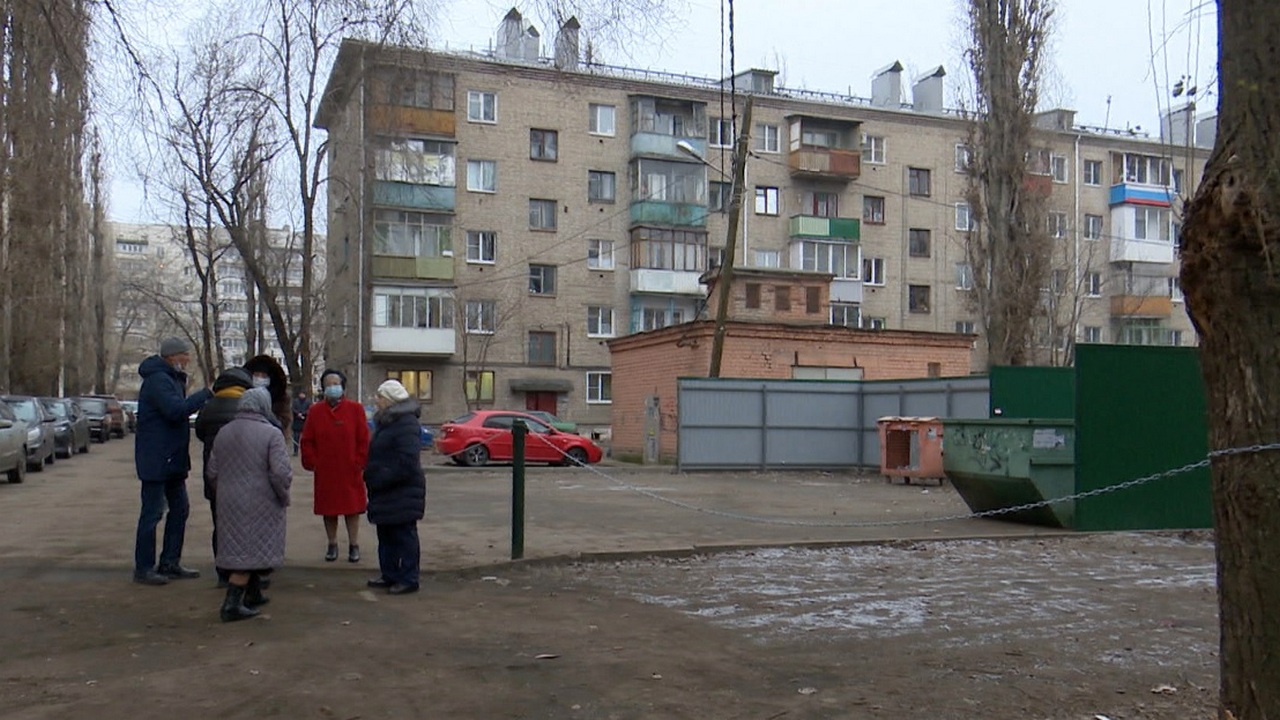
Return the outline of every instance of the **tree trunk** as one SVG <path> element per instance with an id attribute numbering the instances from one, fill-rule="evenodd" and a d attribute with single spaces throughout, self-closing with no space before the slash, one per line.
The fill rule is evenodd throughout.
<path id="1" fill-rule="evenodd" d="M 1210 447 L 1224 449 L 1280 440 L 1280 365 L 1275 358 L 1280 332 L 1280 102 L 1280 49 L 1273 32 L 1280 22 L 1280 5 L 1270 0 L 1219 0 L 1219 135 L 1202 183 L 1186 211 L 1183 233 L 1181 280 L 1190 317 L 1200 336 L 1202 369 L 1207 397 Z M 1213 465 L 1214 520 L 1216 529 L 1220 615 L 1221 717 L 1242 720 L 1280 719 L 1280 615 L 1271 607 L 1280 591 L 1280 453 L 1257 453 L 1218 458 Z"/>

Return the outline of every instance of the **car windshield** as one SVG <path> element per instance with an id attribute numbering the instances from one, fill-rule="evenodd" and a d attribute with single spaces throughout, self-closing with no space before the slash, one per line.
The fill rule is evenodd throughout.
<path id="1" fill-rule="evenodd" d="M 51 402 L 45 404 L 46 409 L 50 411 L 57 419 L 66 419 L 68 416 L 67 408 L 62 402 Z"/>
<path id="2" fill-rule="evenodd" d="M 28 422 L 38 422 L 42 419 L 35 409 L 33 401 L 27 400 L 21 400 L 17 401 L 9 401 L 8 403 L 19 419 Z"/>
<path id="3" fill-rule="evenodd" d="M 101 400 L 91 399 L 82 399 L 81 404 L 82 408 L 87 412 L 99 413 L 100 414 L 105 412 L 106 406 L 105 402 Z"/>

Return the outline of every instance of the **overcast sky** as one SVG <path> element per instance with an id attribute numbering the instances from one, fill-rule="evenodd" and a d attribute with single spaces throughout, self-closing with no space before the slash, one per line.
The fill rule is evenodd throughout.
<path id="1" fill-rule="evenodd" d="M 1199 88 L 1200 116 L 1211 114 L 1216 106 L 1216 18 L 1214 4 L 1200 0 L 1060 0 L 1044 105 L 1074 108 L 1079 124 L 1118 128 L 1139 127 L 1157 134 L 1161 109 L 1185 101 L 1172 98 L 1171 89 L 1183 75 Z M 966 74 L 960 49 L 964 39 L 959 0 L 736 0 L 735 5 L 737 68 L 760 67 L 782 71 L 781 83 L 788 87 L 869 96 L 872 72 L 897 59 L 913 74 L 942 64 L 948 73 L 948 103 L 954 105 Z M 596 59 L 602 62 L 709 77 L 720 75 L 720 0 L 684 0 L 688 11 L 669 36 L 650 43 L 634 43 L 624 52 L 610 49 Z M 435 45 L 482 50 L 490 46 L 500 19 L 512 6 L 511 0 L 440 0 L 444 15 L 434 29 Z M 150 219 L 129 179 L 115 175 L 111 217 L 122 220 Z M 548 53 L 556 30 L 538 25 L 544 41 L 543 53 Z M 904 100 L 909 100 L 908 84 L 904 77 Z M 593 28 L 583 27 L 584 42 Z"/>

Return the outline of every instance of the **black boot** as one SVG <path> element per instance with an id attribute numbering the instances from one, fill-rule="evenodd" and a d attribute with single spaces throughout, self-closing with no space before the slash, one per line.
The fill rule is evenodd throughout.
<path id="1" fill-rule="evenodd" d="M 259 614 L 257 610 L 247 607 L 244 603 L 246 592 L 246 587 L 233 585 L 228 585 L 227 593 L 220 611 L 220 617 L 223 622 L 229 622 L 251 618 Z"/>
<path id="2" fill-rule="evenodd" d="M 244 605 L 249 608 L 256 608 L 269 602 L 269 598 L 263 595 L 262 590 L 262 578 L 256 573 L 251 575 L 245 590 Z"/>

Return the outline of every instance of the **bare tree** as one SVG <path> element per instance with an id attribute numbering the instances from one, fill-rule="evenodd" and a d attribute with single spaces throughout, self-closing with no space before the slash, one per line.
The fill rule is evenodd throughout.
<path id="1" fill-rule="evenodd" d="M 1280 171 L 1280 130 L 1272 119 L 1280 116 L 1280 45 L 1275 42 L 1274 29 L 1280 21 L 1280 5 L 1266 0 L 1218 0 L 1219 133 L 1202 181 L 1186 211 L 1182 240 L 1181 279 L 1189 314 L 1201 341 L 1200 363 L 1206 388 L 1210 447 L 1229 448 L 1276 442 L 1280 435 L 1280 328 L 1280 199 L 1276 189 Z M 1221 717 L 1244 720 L 1280 717 L 1280 664 L 1275 657 L 1280 641 L 1280 615 L 1271 607 L 1280 590 L 1274 552 L 1280 541 L 1280 454 L 1260 452 L 1217 458 L 1212 466 L 1219 591 Z"/>
<path id="2" fill-rule="evenodd" d="M 495 296 L 492 291 L 465 293 L 460 290 L 455 301 L 456 317 L 455 323 L 460 339 L 459 357 L 463 373 L 462 393 L 467 409 L 474 410 L 481 406 L 481 384 L 484 374 L 492 368 L 491 354 L 513 340 L 510 333 L 501 331 L 511 325 L 520 311 L 519 301 L 500 292 Z"/>
<path id="3" fill-rule="evenodd" d="M 966 53 L 975 81 L 975 105 L 969 145 L 969 204 L 977 227 L 968 234 L 966 254 L 974 276 L 973 298 L 987 343 L 988 365 L 1019 365 L 1029 363 L 1035 332 L 1034 320 L 1044 312 L 1039 290 L 1046 285 L 1051 253 L 1044 207 L 1051 184 L 1046 176 L 1042 187 L 1027 169 L 1040 158 L 1033 145 L 1033 128 L 1045 46 L 1053 13 L 1053 0 L 969 0 L 969 27 L 971 43 Z"/>

